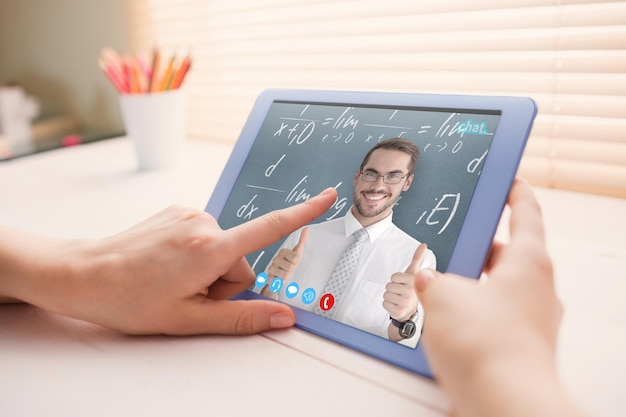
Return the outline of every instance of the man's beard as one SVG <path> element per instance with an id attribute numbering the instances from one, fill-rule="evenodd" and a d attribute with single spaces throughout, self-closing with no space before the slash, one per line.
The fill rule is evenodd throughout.
<path id="1" fill-rule="evenodd" d="M 354 193 L 353 198 L 355 207 L 357 211 L 362 217 L 367 218 L 375 217 L 381 214 L 387 210 L 394 205 L 398 198 L 392 199 L 394 200 L 388 200 L 386 204 L 378 209 L 374 209 L 376 211 L 366 212 L 366 204 L 363 203 L 363 196 L 358 193 Z M 378 194 L 386 195 L 388 199 L 390 199 L 394 196 L 391 194 L 382 192 L 378 192 Z M 358 198 L 360 195 L 360 199 Z"/>

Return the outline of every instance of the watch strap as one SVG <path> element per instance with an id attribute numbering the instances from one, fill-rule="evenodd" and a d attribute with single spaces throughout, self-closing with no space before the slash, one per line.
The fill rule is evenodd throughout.
<path id="1" fill-rule="evenodd" d="M 395 327 L 400 328 L 404 325 L 404 322 L 401 322 L 391 317 L 390 318 L 392 323 Z"/>

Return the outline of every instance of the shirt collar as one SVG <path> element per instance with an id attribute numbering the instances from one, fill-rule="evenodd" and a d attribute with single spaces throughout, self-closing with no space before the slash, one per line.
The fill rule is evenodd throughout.
<path id="1" fill-rule="evenodd" d="M 370 242 L 374 242 L 378 238 L 392 225 L 392 217 L 393 213 L 390 213 L 387 217 L 367 227 L 366 230 L 367 230 Z M 362 226 L 352 213 L 352 211 L 350 208 L 344 218 L 345 234 L 346 238 L 350 236 L 357 230 L 362 228 Z"/>

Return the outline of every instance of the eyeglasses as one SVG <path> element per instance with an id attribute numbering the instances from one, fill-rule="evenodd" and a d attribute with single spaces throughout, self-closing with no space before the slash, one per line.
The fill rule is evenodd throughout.
<path id="1" fill-rule="evenodd" d="M 378 173 L 374 171 L 368 170 L 365 171 L 361 170 L 360 177 L 363 181 L 368 182 L 377 182 L 378 178 L 382 178 L 384 183 L 391 184 L 396 184 L 400 183 L 402 179 L 406 178 L 409 174 L 402 175 L 401 173 L 392 173 L 384 175 Z"/>

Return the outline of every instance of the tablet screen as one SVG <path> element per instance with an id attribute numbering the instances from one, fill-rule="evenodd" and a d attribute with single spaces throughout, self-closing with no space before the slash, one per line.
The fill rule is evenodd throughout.
<path id="1" fill-rule="evenodd" d="M 273 298 L 291 305 L 301 312 L 303 327 L 336 340 L 331 334 L 353 334 L 351 341 L 362 331 L 368 344 L 375 339 L 410 351 L 418 346 L 425 318 L 420 303 L 405 306 L 393 299 L 393 304 L 405 309 L 397 320 L 392 316 L 400 313 L 385 302 L 393 274 L 405 272 L 421 244 L 426 244 L 428 250 L 418 259 L 419 267 L 448 271 L 461 232 L 501 120 L 502 111 L 496 108 L 387 104 L 313 100 L 289 100 L 276 98 L 265 104 L 262 116 L 244 129 L 248 144 L 238 151 L 238 169 L 219 205 L 217 218 L 221 228 L 230 228 L 266 213 L 302 202 L 331 186 L 337 190 L 338 198 L 330 209 L 315 221 L 273 245 L 248 255 L 247 259 L 258 277 L 248 293 Z M 335 324 L 326 326 L 328 333 L 316 329 L 319 318 L 327 319 Z M 359 229 L 367 230 L 365 240 L 358 243 L 352 233 Z"/>

